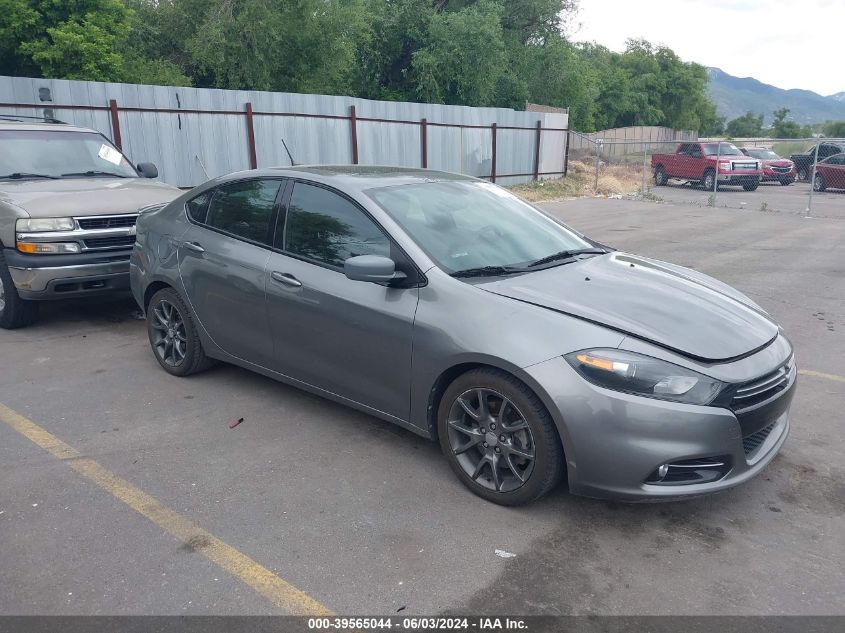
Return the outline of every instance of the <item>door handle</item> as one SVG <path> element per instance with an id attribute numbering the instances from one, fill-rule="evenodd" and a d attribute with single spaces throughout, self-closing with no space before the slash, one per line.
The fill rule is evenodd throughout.
<path id="1" fill-rule="evenodd" d="M 183 242 L 183 246 L 187 249 L 197 253 L 204 253 L 205 249 L 197 242 Z"/>
<path id="2" fill-rule="evenodd" d="M 292 287 L 301 287 L 302 283 L 293 276 L 289 274 L 276 271 L 271 272 L 271 277 L 273 280 Z"/>

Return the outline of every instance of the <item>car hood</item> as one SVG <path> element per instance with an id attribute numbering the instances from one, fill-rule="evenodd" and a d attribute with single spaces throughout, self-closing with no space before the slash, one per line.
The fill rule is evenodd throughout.
<path id="1" fill-rule="evenodd" d="M 22 208 L 32 217 L 54 217 L 115 214 L 137 212 L 139 208 L 147 205 L 171 201 L 180 195 L 180 190 L 159 181 L 139 178 L 120 179 L 114 178 L 70 178 L 59 180 L 0 181 L 0 204 L 5 203 Z"/>
<path id="2" fill-rule="evenodd" d="M 791 160 L 783 159 L 767 159 L 762 161 L 764 166 L 783 167 L 789 167 L 793 166 L 793 162 Z"/>
<path id="3" fill-rule="evenodd" d="M 757 306 L 741 293 L 714 279 L 689 269 L 624 253 L 615 252 L 523 275 L 503 278 L 478 285 L 486 291 L 546 308 L 602 325 L 645 340 L 699 361 L 708 362 L 724 361 L 744 356 L 768 345 L 778 335 L 778 326 Z"/>

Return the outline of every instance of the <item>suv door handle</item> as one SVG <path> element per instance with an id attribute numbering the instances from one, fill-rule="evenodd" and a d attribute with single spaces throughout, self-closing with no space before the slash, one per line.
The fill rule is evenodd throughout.
<path id="1" fill-rule="evenodd" d="M 301 287 L 303 284 L 292 275 L 286 273 L 282 273 L 274 270 L 271 274 L 271 277 L 273 280 L 292 287 Z"/>
<path id="2" fill-rule="evenodd" d="M 183 242 L 183 246 L 189 250 L 193 251 L 197 253 L 204 253 L 205 249 L 197 242 Z"/>

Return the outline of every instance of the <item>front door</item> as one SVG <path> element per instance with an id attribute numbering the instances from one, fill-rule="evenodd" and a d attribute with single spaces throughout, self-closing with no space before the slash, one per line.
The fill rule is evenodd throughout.
<path id="1" fill-rule="evenodd" d="M 272 344 L 265 306 L 265 278 L 266 266 L 271 252 L 269 248 L 276 214 L 276 204 L 282 179 L 250 179 L 225 184 L 190 201 L 187 206 L 191 225 L 178 249 L 179 269 L 186 295 L 199 322 L 215 343 L 228 354 L 266 367 L 272 360 Z"/>
<path id="2" fill-rule="evenodd" d="M 374 254 L 396 258 L 404 257 L 378 225 L 355 203 L 331 189 L 298 180 L 293 187 L 284 223 L 277 232 L 276 247 L 285 252 L 272 254 L 267 265 L 267 312 L 274 343 L 274 369 L 286 375 L 403 420 L 408 420 L 413 325 L 418 299 L 417 287 L 395 288 L 347 279 L 342 270 L 344 260 L 355 255 Z"/>

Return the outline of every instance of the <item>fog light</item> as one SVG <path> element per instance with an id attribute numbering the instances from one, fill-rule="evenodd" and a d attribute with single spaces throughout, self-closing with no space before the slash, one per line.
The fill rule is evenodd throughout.
<path id="1" fill-rule="evenodd" d="M 662 481 L 665 477 L 668 472 L 669 468 L 669 464 L 662 464 L 657 470 L 657 477 L 658 481 Z"/>

